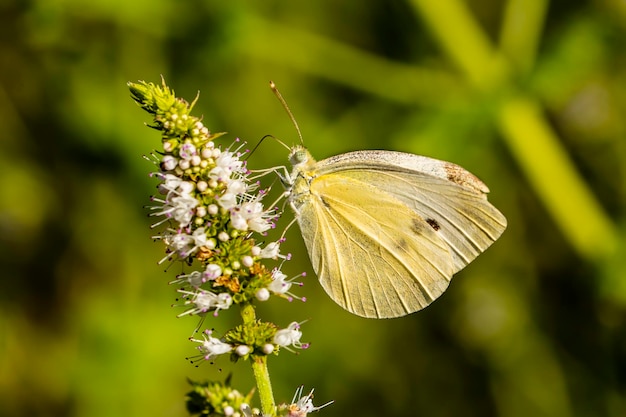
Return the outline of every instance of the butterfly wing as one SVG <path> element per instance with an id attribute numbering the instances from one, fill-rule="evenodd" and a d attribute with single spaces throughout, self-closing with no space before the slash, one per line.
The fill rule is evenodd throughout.
<path id="1" fill-rule="evenodd" d="M 317 176 L 311 181 L 308 197 L 299 201 L 297 219 L 315 271 L 323 287 L 332 299 L 345 309 L 360 316 L 374 318 L 387 318 L 403 316 L 425 307 L 444 292 L 454 271 L 453 259 L 448 246 L 434 229 L 415 211 L 398 199 L 375 186 L 356 178 L 347 171 L 328 172 Z"/>
<path id="2" fill-rule="evenodd" d="M 360 151 L 343 154 L 316 163 L 316 173 L 321 179 L 330 174 L 354 179 L 384 191 L 405 204 L 427 222 L 448 246 L 453 258 L 454 268 L 453 273 L 458 272 L 485 250 L 502 234 L 506 227 L 506 219 L 486 198 L 489 189 L 476 177 L 458 165 L 430 158 L 405 153 L 386 151 Z"/>

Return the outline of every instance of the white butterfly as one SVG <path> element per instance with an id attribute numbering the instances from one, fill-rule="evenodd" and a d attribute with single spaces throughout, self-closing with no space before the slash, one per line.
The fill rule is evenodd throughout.
<path id="1" fill-rule="evenodd" d="M 317 162 L 304 147 L 293 148 L 289 158 L 294 168 L 288 178 L 288 200 L 293 208 L 315 272 L 328 295 L 343 308 L 357 315 L 372 318 L 389 318 L 403 316 L 422 309 L 431 303 L 445 291 L 453 275 L 467 265 L 496 240 L 506 228 L 506 218 L 487 201 L 488 188 L 476 177 L 458 165 L 421 156 L 391 151 L 359 151 L 339 155 Z"/>
<path id="2" fill-rule="evenodd" d="M 289 159 L 293 167 L 292 172 L 280 176 L 287 189 L 288 201 L 293 209 L 314 269 L 322 286 L 331 298 L 350 313 L 369 318 L 390 318 L 403 316 L 424 309 L 445 291 L 453 275 L 467 265 L 501 236 L 506 227 L 506 219 L 487 199 L 488 188 L 477 177 L 455 164 L 412 154 L 379 150 L 345 153 L 317 162 L 302 145 L 291 149 Z M 299 128 L 286 104 L 272 83 L 272 88 L 289 114 L 299 134 Z"/>

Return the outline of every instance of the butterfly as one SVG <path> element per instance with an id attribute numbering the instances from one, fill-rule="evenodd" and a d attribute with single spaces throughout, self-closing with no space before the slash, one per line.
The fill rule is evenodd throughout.
<path id="1" fill-rule="evenodd" d="M 453 275 L 466 266 L 500 237 L 507 225 L 506 218 L 487 199 L 488 187 L 475 176 L 457 164 L 406 153 L 381 150 L 355 151 L 316 161 L 305 147 L 298 145 L 291 149 L 289 159 L 293 169 L 282 177 L 288 201 L 294 212 L 314 270 L 323 288 L 334 301 L 349 312 L 366 318 L 391 318 L 404 316 L 425 308 L 446 290 Z M 272 88 L 289 114 L 301 138 L 299 127 L 273 83 Z"/>

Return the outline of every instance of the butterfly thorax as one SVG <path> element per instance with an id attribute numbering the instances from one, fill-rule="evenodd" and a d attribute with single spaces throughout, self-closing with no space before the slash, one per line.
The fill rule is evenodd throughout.
<path id="1" fill-rule="evenodd" d="M 289 201 L 293 208 L 297 210 L 308 198 L 310 193 L 310 182 L 315 176 L 315 166 L 316 162 L 307 149 L 301 146 L 295 146 L 292 150 L 289 156 L 289 160 L 292 165 L 292 169 L 290 177 L 289 188 Z"/>

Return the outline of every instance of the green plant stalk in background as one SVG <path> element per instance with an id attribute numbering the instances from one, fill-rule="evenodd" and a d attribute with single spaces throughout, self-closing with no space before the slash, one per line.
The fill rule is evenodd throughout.
<path id="1" fill-rule="evenodd" d="M 497 123 L 514 157 L 560 229 L 575 250 L 586 259 L 597 261 L 610 257 L 617 245 L 617 236 L 614 225 L 580 175 L 543 115 L 539 104 L 532 98 L 513 92 L 502 99 L 496 112 Z M 425 0 L 412 0 L 412 4 L 428 25 L 440 45 L 450 58 L 466 75 L 469 82 L 479 91 L 487 87 L 491 90 L 514 91 L 512 85 L 512 66 L 499 51 L 494 48 L 467 8 L 459 0 L 443 0 L 436 2 Z M 529 23 L 525 30 L 534 30 L 537 34 L 524 37 L 528 43 L 526 47 L 520 46 L 521 38 L 516 41 L 512 40 L 514 31 L 509 25 L 502 30 L 504 47 L 520 47 L 523 53 L 522 71 L 530 67 L 541 25 Z M 535 21 L 540 22 L 546 7 L 544 0 L 533 0 L 523 3 L 526 8 L 533 3 Z M 506 19 L 505 24 L 513 25 L 514 19 Z"/>

